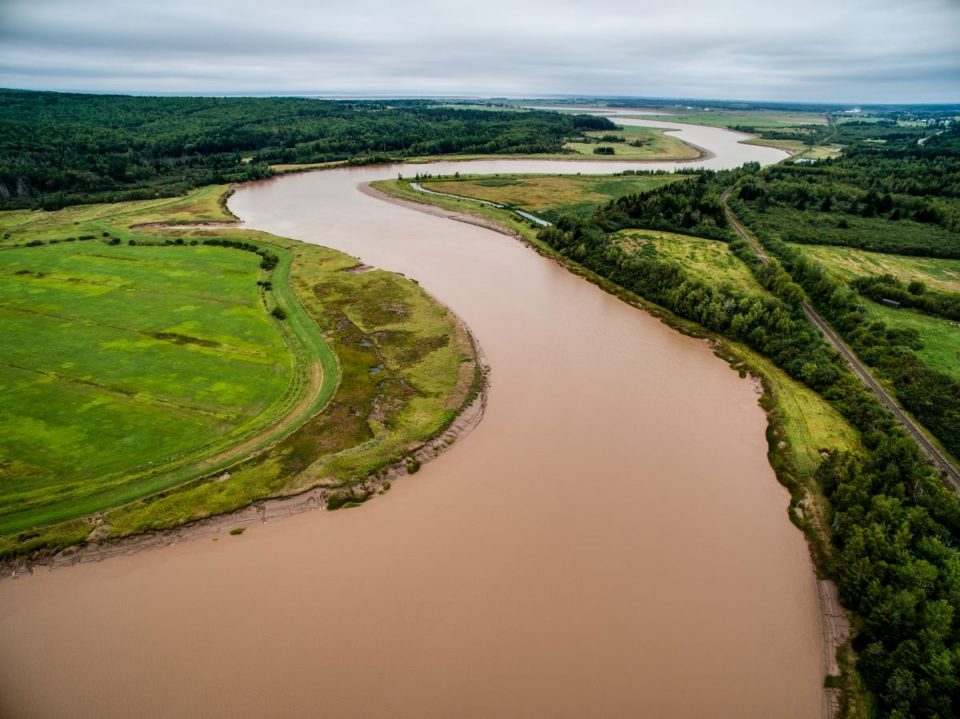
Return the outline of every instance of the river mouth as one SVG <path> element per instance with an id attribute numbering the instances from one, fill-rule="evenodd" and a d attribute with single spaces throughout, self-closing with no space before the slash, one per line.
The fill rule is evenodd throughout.
<path id="1" fill-rule="evenodd" d="M 741 379 L 700 340 L 684 337 L 503 235 L 385 203 L 358 191 L 358 185 L 402 173 L 466 171 L 460 162 L 430 165 L 348 168 L 281 178 L 240 188 L 229 206 L 249 226 L 347 251 L 371 265 L 406 273 L 458 313 L 470 325 L 493 370 L 485 418 L 473 432 L 384 497 L 352 511 L 303 515 L 253 528 L 242 536 L 192 542 L 97 564 L 65 568 L 0 586 L 0 713 L 22 716 L 181 716 L 188 715 L 378 717 L 810 717 L 819 714 L 821 678 L 815 579 L 803 537 L 786 519 L 787 496 L 766 461 L 765 420 L 754 383 Z M 470 172 L 584 171 L 583 164 L 534 162 L 480 161 Z"/>

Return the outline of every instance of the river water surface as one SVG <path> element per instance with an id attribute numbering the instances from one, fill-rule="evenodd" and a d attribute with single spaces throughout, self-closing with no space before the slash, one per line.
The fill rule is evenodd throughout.
<path id="1" fill-rule="evenodd" d="M 373 265 L 406 273 L 451 307 L 471 326 L 493 369 L 488 408 L 481 425 L 438 459 L 363 508 L 333 513 L 313 512 L 252 528 L 241 536 L 199 541 L 0 582 L 0 715 L 26 717 L 320 716 L 325 717 L 815 717 L 820 711 L 820 632 L 814 575 L 802 535 L 786 519 L 787 496 L 766 461 L 765 422 L 753 383 L 738 377 L 700 341 L 682 336 L 501 234 L 376 200 L 357 190 L 365 181 L 421 172 L 611 171 L 611 163 L 487 162 L 345 169 L 292 176 L 243 187 L 229 205 L 251 227 L 341 249 Z M 691 141 L 714 151 L 716 166 L 780 159 L 752 146 L 731 156 L 702 136 Z"/>

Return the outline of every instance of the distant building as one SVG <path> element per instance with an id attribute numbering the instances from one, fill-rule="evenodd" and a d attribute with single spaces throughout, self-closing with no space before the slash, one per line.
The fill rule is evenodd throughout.
<path id="1" fill-rule="evenodd" d="M 887 298 L 883 298 L 881 301 L 883 305 L 893 308 L 900 308 L 901 304 L 899 301 L 894 300 Z"/>

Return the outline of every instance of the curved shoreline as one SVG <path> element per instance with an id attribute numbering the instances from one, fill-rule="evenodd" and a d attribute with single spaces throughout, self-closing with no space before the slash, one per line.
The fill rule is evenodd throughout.
<path id="1" fill-rule="evenodd" d="M 851 629 L 849 616 L 839 600 L 837 587 L 834 581 L 817 576 L 816 581 L 821 637 L 821 663 L 824 678 L 840 675 L 842 671 L 838 659 L 839 649 L 848 646 Z M 365 182 L 357 188 L 363 193 L 380 200 L 426 214 L 482 227 L 516 239 L 540 254 L 545 254 L 535 244 L 515 230 L 503 224 L 463 212 L 444 208 L 429 202 L 395 196 L 374 188 Z M 579 266 L 555 257 L 550 257 L 563 267 L 634 307 L 651 315 L 678 332 L 686 335 L 685 322 L 664 309 L 617 287 Z M 701 328 L 695 336 L 706 341 L 716 355 L 735 370 L 744 364 L 741 358 L 731 350 L 725 339 Z M 821 719 L 833 719 L 840 714 L 842 699 L 842 689 L 825 684 L 821 695 Z M 757 368 L 747 365 L 746 370 L 756 383 L 761 397 L 773 398 L 767 379 Z M 771 429 L 776 433 L 782 426 L 770 411 L 765 409 L 768 426 L 768 440 L 770 452 L 778 451 L 776 436 L 769 433 Z M 788 488 L 790 483 L 773 470 L 780 484 Z M 441 193 L 432 194 L 468 200 L 474 199 Z M 501 209 L 506 209 L 487 200 L 483 202 Z M 811 559 L 816 559 L 811 545 Z"/>
<path id="2" fill-rule="evenodd" d="M 67 548 L 49 556 L 25 557 L 0 563 L 0 579 L 19 579 L 41 567 L 51 570 L 84 563 L 99 562 L 113 557 L 124 556 L 175 545 L 182 542 L 230 535 L 231 530 L 243 529 L 310 511 L 326 509 L 326 503 L 330 496 L 346 489 L 359 489 L 369 493 L 371 499 L 386 492 L 393 481 L 415 473 L 408 470 L 408 458 L 413 457 L 423 466 L 440 456 L 479 424 L 485 412 L 488 395 L 490 367 L 481 348 L 467 324 L 447 306 L 434 299 L 449 312 L 464 330 L 474 351 L 477 375 L 474 381 L 479 383 L 474 392 L 470 390 L 449 425 L 436 435 L 360 482 L 344 486 L 314 487 L 288 495 L 264 498 L 232 511 L 192 521 L 176 527 L 139 533 L 119 538 L 102 540 Z"/>

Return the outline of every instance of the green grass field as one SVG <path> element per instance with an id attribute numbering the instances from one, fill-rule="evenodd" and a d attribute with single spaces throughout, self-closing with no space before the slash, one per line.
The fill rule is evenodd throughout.
<path id="1" fill-rule="evenodd" d="M 222 441 L 267 415 L 294 379 L 293 362 L 276 321 L 265 311 L 257 282 L 261 275 L 257 255 L 212 247 L 111 247 L 99 242 L 77 242 L 63 245 L 6 250 L 0 259 L 0 332 L 6 338 L 0 350 L 0 382 L 5 400 L 0 412 L 0 464 L 7 467 L 0 475 L 0 515 L 55 501 L 73 500 L 131 473 Z"/>
<path id="2" fill-rule="evenodd" d="M 889 327 L 895 329 L 912 329 L 917 331 L 923 344 L 922 348 L 916 351 L 917 355 L 932 368 L 960 380 L 960 324 L 946 319 L 931 316 L 918 311 L 904 308 L 898 309 L 890 308 L 865 299 L 863 303 L 867 308 L 870 317 L 882 321 Z"/>
<path id="3" fill-rule="evenodd" d="M 672 261 L 682 266 L 690 277 L 706 283 L 719 285 L 728 284 L 750 294 L 767 294 L 766 290 L 759 284 L 747 266 L 731 252 L 727 244 L 723 242 L 667 232 L 631 229 L 618 232 L 617 239 L 621 246 L 633 252 L 652 252 L 662 259 Z"/>
<path id="4" fill-rule="evenodd" d="M 803 245 L 799 248 L 824 265 L 835 274 L 845 280 L 875 275 L 890 274 L 907 283 L 916 279 L 925 283 L 931 288 L 949 292 L 960 292 L 960 260 L 904 256 L 858 250 L 844 247 Z"/>
<path id="5" fill-rule="evenodd" d="M 503 175 L 437 179 L 422 182 L 423 186 L 431 190 L 487 200 L 524 209 L 552 220 L 564 214 L 589 215 L 600 205 L 623 196 L 647 191 L 684 178 L 671 175 L 624 175 L 620 176 L 558 175 Z"/>
<path id="6" fill-rule="evenodd" d="M 441 431 L 452 420 L 477 378 L 472 346 L 458 322 L 413 283 L 398 275 L 379 271 L 356 273 L 356 259 L 331 250 L 245 230 L 139 227 L 145 223 L 229 220 L 221 202 L 226 188 L 214 186 L 177 199 L 74 207 L 58 212 L 0 212 L 0 334 L 0 381 L 5 401 L 0 408 L 0 536 L 0 556 L 80 542 L 93 530 L 106 537 L 179 524 L 317 484 L 331 486 L 359 481 Z M 210 240 L 246 243 L 246 249 L 204 245 Z M 261 266 L 265 255 L 276 257 L 274 267 Z"/>

